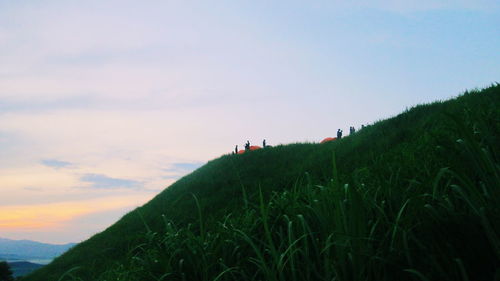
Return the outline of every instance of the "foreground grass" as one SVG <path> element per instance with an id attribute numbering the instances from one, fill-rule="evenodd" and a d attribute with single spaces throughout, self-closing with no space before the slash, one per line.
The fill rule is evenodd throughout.
<path id="1" fill-rule="evenodd" d="M 457 146 L 466 152 L 464 161 L 474 161 L 470 166 L 479 177 L 474 179 L 463 177 L 448 168 L 441 169 L 434 179 L 434 185 L 429 188 L 420 187 L 417 182 L 409 183 L 397 198 L 391 196 L 390 186 L 355 185 L 341 184 L 334 179 L 326 185 L 314 185 L 310 183 L 298 183 L 290 190 L 274 193 L 267 202 L 260 193 L 258 202 L 241 202 L 245 207 L 242 213 L 230 213 L 220 220 L 207 221 L 199 211 L 197 223 L 181 227 L 164 217 L 165 229 L 164 233 L 146 232 L 146 241 L 130 251 L 126 263 L 119 263 L 99 276 L 98 280 L 265 280 L 273 281 L 310 280 L 493 280 L 499 274 L 500 250 L 499 229 L 500 185 L 498 165 L 493 159 L 491 150 L 470 138 L 458 140 Z M 197 198 L 193 196 L 192 200 L 197 204 Z"/>
<path id="2" fill-rule="evenodd" d="M 211 162 L 173 185 L 146 205 L 129 214 L 109 229 L 76 247 L 47 267 L 29 276 L 25 280 L 493 280 L 500 278 L 500 205 L 499 154 L 500 89 L 498 85 L 484 90 L 467 93 L 455 100 L 419 106 L 388 120 L 379 122 L 350 137 L 328 144 L 299 144 L 272 148 L 236 156 L 226 156 Z"/>

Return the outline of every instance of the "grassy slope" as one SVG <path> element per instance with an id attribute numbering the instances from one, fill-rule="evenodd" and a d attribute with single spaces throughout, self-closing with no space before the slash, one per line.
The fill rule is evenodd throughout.
<path id="1" fill-rule="evenodd" d="M 326 144 L 294 144 L 275 147 L 241 155 L 227 155 L 211 161 L 191 174 L 179 180 L 148 203 L 125 216 L 105 231 L 78 245 L 50 264 L 22 280 L 58 280 L 63 273 L 74 268 L 73 273 L 84 280 L 94 280 L 104 272 L 120 264 L 126 264 L 131 250 L 145 241 L 148 228 L 153 232 L 163 233 L 165 226 L 164 217 L 181 227 L 198 220 L 198 209 L 192 194 L 199 200 L 200 210 L 206 221 L 217 221 L 229 213 L 240 214 L 245 213 L 243 191 L 245 190 L 249 202 L 257 202 L 259 187 L 267 197 L 274 191 L 289 190 L 299 182 L 309 182 L 320 185 L 327 185 L 332 177 L 333 164 L 332 156 L 335 149 L 338 177 L 336 181 L 356 186 L 372 186 L 383 187 L 385 196 L 384 206 L 396 214 L 406 202 L 405 198 L 420 194 L 431 193 L 442 168 L 449 167 L 465 177 L 474 179 L 478 172 L 470 167 L 475 160 L 468 161 L 456 145 L 456 140 L 473 130 L 482 134 L 472 135 L 471 138 L 482 138 L 478 142 L 490 148 L 494 157 L 499 155 L 498 136 L 500 120 L 500 86 L 496 85 L 484 90 L 465 94 L 454 100 L 418 106 L 390 119 L 378 122 L 349 137 Z M 488 240 L 481 234 L 472 233 L 465 236 L 456 236 L 456 244 L 464 243 L 463 239 Z M 422 231 L 421 236 L 436 236 L 432 231 Z M 216 228 L 214 224 L 207 224 L 207 228 Z M 457 227 L 457 223 L 449 223 L 450 227 Z M 479 242 L 476 247 L 487 247 Z M 475 224 L 465 220 L 464 224 Z"/>

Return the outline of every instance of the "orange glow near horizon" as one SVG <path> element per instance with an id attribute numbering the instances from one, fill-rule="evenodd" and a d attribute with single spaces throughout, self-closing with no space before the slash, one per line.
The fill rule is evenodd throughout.
<path id="1" fill-rule="evenodd" d="M 5 230 L 40 230 L 46 228 L 52 228 L 62 226 L 64 223 L 85 215 L 124 208 L 138 206 L 144 203 L 150 198 L 146 196 L 122 196 L 124 197 L 105 198 L 80 201 L 74 201 L 48 204 L 32 205 L 28 205 L 0 206 L 0 229 Z"/>

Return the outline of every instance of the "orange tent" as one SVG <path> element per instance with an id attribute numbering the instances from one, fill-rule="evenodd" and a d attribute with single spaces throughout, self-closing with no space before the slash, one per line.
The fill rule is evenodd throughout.
<path id="1" fill-rule="evenodd" d="M 257 150 L 262 148 L 259 146 L 250 146 L 249 150 Z M 238 154 L 242 154 L 246 152 L 246 150 L 240 150 L 239 149 Z"/>
<path id="2" fill-rule="evenodd" d="M 324 139 L 319 143 L 326 143 L 327 142 L 336 140 L 338 138 L 335 137 L 331 138 L 333 137 L 328 137 Z"/>

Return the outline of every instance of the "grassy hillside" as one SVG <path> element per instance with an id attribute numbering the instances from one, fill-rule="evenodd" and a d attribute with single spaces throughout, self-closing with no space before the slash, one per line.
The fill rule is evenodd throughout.
<path id="1" fill-rule="evenodd" d="M 417 106 L 397 116 L 371 125 L 351 136 L 326 144 L 294 144 L 269 148 L 239 155 L 226 155 L 210 162 L 172 185 L 145 205 L 129 213 L 105 231 L 78 245 L 48 265 L 22 280 L 37 280 L 498 280 L 500 276 L 500 179 L 499 166 L 500 88 L 499 84 L 483 90 L 468 92 L 453 100 Z"/>

